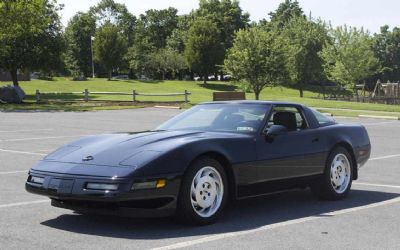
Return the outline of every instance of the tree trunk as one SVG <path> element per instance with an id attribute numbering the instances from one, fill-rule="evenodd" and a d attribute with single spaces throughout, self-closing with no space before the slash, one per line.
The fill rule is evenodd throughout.
<path id="1" fill-rule="evenodd" d="M 12 81 L 14 86 L 19 86 L 17 75 L 17 69 L 13 69 L 9 71 L 10 75 L 11 75 Z"/>
<path id="2" fill-rule="evenodd" d="M 133 79 L 134 77 L 133 69 L 129 69 L 129 74 L 128 75 L 129 79 Z"/>
<path id="3" fill-rule="evenodd" d="M 299 88 L 300 97 L 303 98 L 304 94 L 303 93 L 303 88 L 301 85 Z"/>
<path id="4" fill-rule="evenodd" d="M 207 82 L 208 77 L 206 73 L 203 73 L 203 83 L 204 85 L 208 83 Z"/>
<path id="5" fill-rule="evenodd" d="M 220 74 L 220 81 L 224 81 L 224 72 L 221 71 Z"/>
<path id="6" fill-rule="evenodd" d="M 353 89 L 354 92 L 356 97 L 356 101 L 359 102 L 359 98 L 358 91 L 356 84 L 354 84 Z"/>
<path id="7" fill-rule="evenodd" d="M 112 71 L 110 70 L 108 73 L 108 80 L 111 80 L 112 75 Z"/>
<path id="8" fill-rule="evenodd" d="M 255 95 L 255 99 L 258 100 L 259 100 L 260 91 L 256 90 L 258 91 L 254 91 Z"/>

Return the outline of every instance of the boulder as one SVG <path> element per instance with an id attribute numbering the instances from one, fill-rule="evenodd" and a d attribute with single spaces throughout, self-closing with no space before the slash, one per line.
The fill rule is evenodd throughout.
<path id="1" fill-rule="evenodd" d="M 9 103 L 22 103 L 23 99 L 24 99 L 25 95 L 24 91 L 18 86 L 14 86 L 8 85 L 6 86 L 0 87 L 0 102 Z"/>

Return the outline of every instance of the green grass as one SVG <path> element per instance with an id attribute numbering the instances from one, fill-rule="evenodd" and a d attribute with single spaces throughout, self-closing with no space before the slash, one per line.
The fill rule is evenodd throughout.
<path id="1" fill-rule="evenodd" d="M 92 102 L 86 103 L 62 103 L 50 101 L 48 104 L 35 104 L 35 92 L 37 88 L 42 92 L 83 92 L 86 88 L 93 92 L 127 92 L 131 93 L 134 90 L 139 93 L 174 93 L 178 92 L 183 93 L 186 89 L 192 94 L 189 97 L 190 103 L 193 104 L 212 100 L 212 93 L 215 91 L 239 91 L 238 87 L 225 82 L 210 82 L 204 86 L 201 82 L 187 81 L 156 81 L 146 82 L 131 80 L 108 81 L 105 79 L 90 79 L 87 81 L 71 81 L 66 78 L 59 77 L 54 79 L 53 81 L 35 80 L 20 83 L 21 87 L 25 90 L 27 96 L 25 105 L 0 105 L 0 109 L 6 110 L 21 109 L 36 110 L 34 109 L 55 110 L 86 110 L 109 109 L 134 107 L 136 106 L 124 106 Z M 263 100 L 274 100 L 298 102 L 312 107 L 350 109 L 363 111 L 356 111 L 356 113 L 372 111 L 379 112 L 395 112 L 400 113 L 400 105 L 393 105 L 362 103 L 317 99 L 318 92 L 305 91 L 304 98 L 300 98 L 298 90 L 282 87 L 270 87 L 263 90 L 260 98 Z M 141 102 L 172 102 L 183 101 L 183 96 L 169 97 L 148 97 L 138 96 L 137 100 Z M 127 96 L 90 95 L 91 100 L 102 100 L 107 101 L 111 100 L 128 101 L 132 101 L 132 96 Z M 68 100 L 79 99 L 83 99 L 83 94 L 71 94 L 69 95 L 60 94 L 48 96 L 43 95 L 42 100 L 63 98 Z M 246 99 L 254 99 L 254 93 L 246 93 Z M 329 113 L 346 113 L 343 111 L 335 111 Z M 10 84 L 2 82 L 0 86 Z"/>

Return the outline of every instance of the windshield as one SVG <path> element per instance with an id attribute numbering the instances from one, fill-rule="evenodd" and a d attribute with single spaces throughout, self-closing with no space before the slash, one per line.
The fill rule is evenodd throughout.
<path id="1" fill-rule="evenodd" d="M 228 104 L 204 104 L 196 106 L 186 111 L 164 123 L 157 128 L 159 130 L 189 130 L 212 131 L 220 131 L 244 133 L 255 133 L 261 126 L 265 116 L 271 107 L 266 104 Z"/>

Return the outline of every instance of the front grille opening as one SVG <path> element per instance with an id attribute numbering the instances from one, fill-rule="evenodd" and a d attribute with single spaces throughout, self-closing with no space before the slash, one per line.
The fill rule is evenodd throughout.
<path id="1" fill-rule="evenodd" d="M 174 200 L 172 197 L 166 197 L 162 198 L 158 198 L 147 200 L 138 200 L 118 202 L 107 202 L 85 201 L 71 200 L 65 201 L 57 200 L 57 202 L 60 202 L 68 206 L 85 209 L 96 209 L 115 210 L 122 207 L 125 208 L 149 209 L 153 209 L 160 208 L 165 206 Z"/>

